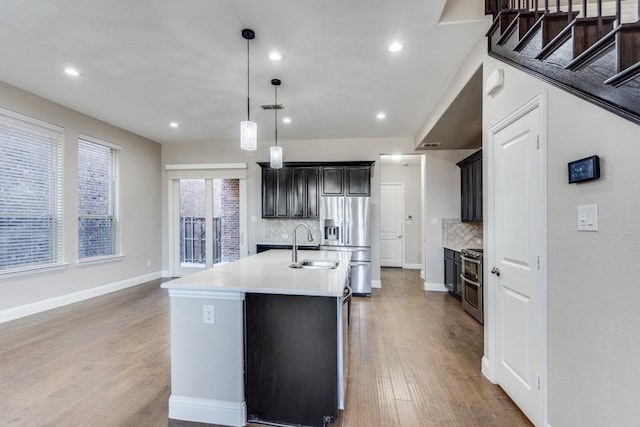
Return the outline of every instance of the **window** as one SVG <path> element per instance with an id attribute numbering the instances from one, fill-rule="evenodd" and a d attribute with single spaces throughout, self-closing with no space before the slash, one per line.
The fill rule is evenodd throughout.
<path id="1" fill-rule="evenodd" d="M 58 265 L 62 264 L 63 249 L 62 244 L 62 172 L 63 128 L 6 110 L 0 108 L 0 273 L 4 274 L 14 272 Z"/>
<path id="2" fill-rule="evenodd" d="M 118 208 L 119 194 L 119 159 L 120 147 L 97 139 L 81 135 L 78 144 L 78 204 L 79 210 L 78 215 L 78 256 L 79 260 L 98 257 L 114 256 L 120 254 L 120 241 Z"/>

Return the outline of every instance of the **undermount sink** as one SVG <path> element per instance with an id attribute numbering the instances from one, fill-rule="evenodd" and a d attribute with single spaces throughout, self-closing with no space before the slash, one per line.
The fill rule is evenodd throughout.
<path id="1" fill-rule="evenodd" d="M 290 264 L 289 268 L 308 269 L 334 269 L 338 267 L 340 261 L 330 260 L 314 260 L 306 259 L 295 263 Z"/>

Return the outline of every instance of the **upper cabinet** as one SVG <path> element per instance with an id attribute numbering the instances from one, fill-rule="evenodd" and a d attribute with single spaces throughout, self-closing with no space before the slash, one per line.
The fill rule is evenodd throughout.
<path id="1" fill-rule="evenodd" d="M 319 182 L 320 168 L 314 167 L 296 167 L 291 169 L 292 173 L 291 210 L 291 218 L 319 218 Z"/>
<path id="2" fill-rule="evenodd" d="M 262 218 L 288 218 L 315 219 L 319 218 L 320 196 L 370 196 L 370 175 L 372 162 L 290 162 L 280 169 L 271 169 L 268 162 L 258 163 L 262 168 Z"/>
<path id="3" fill-rule="evenodd" d="M 461 170 L 461 220 L 464 222 L 479 222 L 483 220 L 483 209 L 482 202 L 483 198 L 482 189 L 482 149 L 463 160 L 457 164 Z"/>
<path id="4" fill-rule="evenodd" d="M 263 168 L 262 173 L 262 218 L 288 218 L 290 214 L 289 198 L 290 192 L 290 171 L 287 169 L 279 169 Z"/>
<path id="5" fill-rule="evenodd" d="M 326 166 L 321 168 L 322 174 L 322 196 L 370 196 L 370 176 L 371 166 L 353 166 L 337 167 L 333 166 L 329 167 Z"/>

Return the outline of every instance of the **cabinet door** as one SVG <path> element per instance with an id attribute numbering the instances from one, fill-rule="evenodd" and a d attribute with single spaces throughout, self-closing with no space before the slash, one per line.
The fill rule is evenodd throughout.
<path id="1" fill-rule="evenodd" d="M 461 280 L 460 275 L 462 272 L 462 266 L 460 261 L 454 261 L 454 274 L 453 281 L 455 294 L 462 295 L 462 278 Z"/>
<path id="2" fill-rule="evenodd" d="M 306 212 L 305 217 L 310 218 L 319 218 L 319 168 L 310 168 L 306 170 Z"/>
<path id="3" fill-rule="evenodd" d="M 269 169 L 265 168 L 262 172 L 262 214 L 263 218 L 285 218 L 289 216 L 289 171 L 286 169 Z"/>
<path id="4" fill-rule="evenodd" d="M 352 196 L 370 196 L 370 167 L 346 167 L 347 181 L 347 195 Z"/>
<path id="5" fill-rule="evenodd" d="M 461 168 L 461 220 L 464 222 L 473 221 L 473 175 L 471 165 Z"/>
<path id="6" fill-rule="evenodd" d="M 301 218 L 305 217 L 305 207 L 306 203 L 305 199 L 306 187 L 306 170 L 303 168 L 294 168 L 292 171 L 291 202 L 291 218 Z"/>
<path id="7" fill-rule="evenodd" d="M 344 167 L 322 167 L 322 196 L 336 196 L 344 194 Z"/>
<path id="8" fill-rule="evenodd" d="M 483 217 L 483 207 L 482 200 L 483 202 L 482 183 L 482 161 L 476 161 L 472 164 L 473 186 L 473 221 L 482 221 Z"/>
<path id="9" fill-rule="evenodd" d="M 454 286 L 455 264 L 454 260 L 445 257 L 444 262 L 444 283 L 447 289 L 454 292 Z"/>

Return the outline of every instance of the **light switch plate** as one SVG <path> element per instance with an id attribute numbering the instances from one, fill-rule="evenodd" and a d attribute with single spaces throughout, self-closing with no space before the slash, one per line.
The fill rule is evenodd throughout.
<path id="1" fill-rule="evenodd" d="M 598 231 L 598 205 L 584 205 L 577 207 L 577 227 L 578 231 Z"/>

